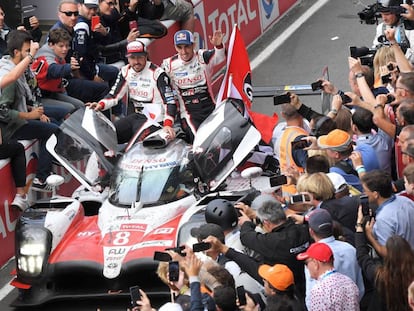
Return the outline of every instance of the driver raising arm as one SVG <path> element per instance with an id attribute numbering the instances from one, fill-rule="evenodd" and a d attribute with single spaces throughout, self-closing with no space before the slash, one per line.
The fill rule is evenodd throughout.
<path id="1" fill-rule="evenodd" d="M 218 29 L 210 38 L 210 42 L 215 48 L 210 50 L 201 49 L 195 52 L 194 39 L 193 34 L 187 30 L 180 30 L 174 34 L 174 43 L 177 54 L 164 60 L 161 66 L 172 80 L 173 85 L 177 92 L 180 108 L 181 126 L 186 134 L 186 138 L 191 144 L 194 139 L 194 136 L 201 123 L 212 113 L 215 108 L 215 101 L 211 88 L 212 68 L 226 59 L 225 50 L 223 43 L 224 34 Z"/>
<path id="2" fill-rule="evenodd" d="M 112 89 L 102 100 L 97 103 L 89 103 L 90 108 L 97 110 L 105 110 L 115 106 L 128 92 L 128 115 L 114 123 L 117 134 L 118 143 L 123 143 L 128 142 L 136 133 L 142 139 L 151 132 L 155 131 L 162 123 L 165 130 L 171 139 L 175 138 L 175 133 L 172 127 L 174 122 L 177 109 L 175 98 L 170 83 L 170 79 L 162 69 L 148 60 L 146 48 L 143 42 L 137 40 L 130 42 L 127 46 L 127 52 L 128 64 L 122 68 Z M 151 130 L 142 132 L 147 128 Z"/>

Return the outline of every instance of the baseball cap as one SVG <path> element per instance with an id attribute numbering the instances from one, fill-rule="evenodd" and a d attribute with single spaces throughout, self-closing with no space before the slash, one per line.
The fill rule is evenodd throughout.
<path id="1" fill-rule="evenodd" d="M 208 224 L 204 224 L 199 227 L 192 228 L 190 232 L 192 236 L 200 240 L 202 240 L 206 238 L 211 235 L 215 237 L 221 241 L 224 242 L 224 234 L 223 230 L 219 225 L 212 223 L 206 223 Z"/>
<path id="2" fill-rule="evenodd" d="M 319 243 L 314 243 L 304 252 L 297 255 L 297 259 L 300 260 L 305 260 L 309 258 L 315 259 L 321 262 L 328 262 L 332 259 L 333 255 L 331 248 L 326 244 L 321 242 L 317 242 Z"/>
<path id="3" fill-rule="evenodd" d="M 183 311 L 183 310 L 180 304 L 177 303 L 167 302 L 159 308 L 159 311 Z"/>
<path id="4" fill-rule="evenodd" d="M 329 212 L 323 209 L 320 209 L 320 208 L 313 211 L 309 214 L 308 222 L 309 226 L 314 232 L 322 234 L 332 234 L 332 229 L 333 223 L 332 218 Z"/>
<path id="5" fill-rule="evenodd" d="M 145 44 L 140 41 L 136 40 L 129 43 L 128 42 L 126 57 L 135 56 L 142 56 L 147 54 L 147 52 Z"/>
<path id="6" fill-rule="evenodd" d="M 292 272 L 286 265 L 280 264 L 276 264 L 272 266 L 264 264 L 258 268 L 258 273 L 261 277 L 272 285 L 276 289 L 281 291 L 285 291 L 290 286 L 294 284 L 294 277 Z"/>
<path id="7" fill-rule="evenodd" d="M 99 7 L 99 0 L 81 0 L 77 1 L 81 4 L 84 4 L 86 7 L 91 8 L 95 8 Z"/>
<path id="8" fill-rule="evenodd" d="M 344 190 L 348 185 L 346 181 L 343 176 L 335 172 L 329 172 L 331 173 L 327 173 L 327 175 L 333 184 L 335 189 L 335 193 L 338 193 Z"/>
<path id="9" fill-rule="evenodd" d="M 348 133 L 344 131 L 339 129 L 335 129 L 328 133 L 328 135 L 323 135 L 319 137 L 317 141 L 318 145 L 321 149 L 330 149 L 334 151 L 342 152 L 348 150 L 350 145 L 352 142 L 352 138 Z"/>
<path id="10" fill-rule="evenodd" d="M 380 5 L 378 8 L 378 11 L 381 12 L 390 12 L 396 14 L 396 9 L 404 2 L 401 0 L 390 0 L 387 6 Z"/>
<path id="11" fill-rule="evenodd" d="M 174 36 L 174 44 L 177 45 L 190 45 L 194 43 L 194 39 L 193 35 L 190 31 L 186 30 L 179 30 L 181 31 L 177 31 Z"/>

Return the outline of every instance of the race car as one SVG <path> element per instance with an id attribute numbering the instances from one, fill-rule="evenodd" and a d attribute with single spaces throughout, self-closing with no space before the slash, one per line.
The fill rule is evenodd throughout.
<path id="1" fill-rule="evenodd" d="M 47 143 L 48 150 L 81 184 L 71 198 L 56 196 L 40 200 L 22 214 L 16 227 L 16 277 L 11 283 L 21 291 L 12 306 L 35 306 L 54 300 L 94 297 L 121 297 L 129 295 L 129 286 L 138 285 L 152 297 L 166 298 L 169 294 L 169 290 L 156 275 L 158 262 L 153 259 L 154 252 L 194 242 L 189 230 L 205 222 L 204 213 L 206 204 L 218 196 L 235 201 L 250 191 L 252 186 L 265 191 L 272 190 L 267 176 L 260 176 L 260 170 L 253 169 L 246 180 L 233 171 L 260 140 L 260 134 L 238 111 L 230 101 L 220 105 L 200 127 L 192 147 L 179 137 L 170 142 L 161 139 L 161 145 L 157 137 L 128 145 L 122 155 L 118 156 L 115 130 L 112 124 L 100 113 L 87 108 L 78 110 L 61 125 L 59 132 L 51 137 Z"/>

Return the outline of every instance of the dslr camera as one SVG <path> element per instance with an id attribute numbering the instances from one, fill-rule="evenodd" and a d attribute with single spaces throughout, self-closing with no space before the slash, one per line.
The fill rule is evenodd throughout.
<path id="1" fill-rule="evenodd" d="M 370 25 L 374 24 L 378 24 L 378 20 L 381 16 L 378 12 L 380 7 L 382 7 L 381 3 L 377 2 L 375 3 L 370 5 L 365 8 L 361 11 L 357 13 L 357 14 L 360 19 L 361 24 L 365 23 L 366 24 Z"/>

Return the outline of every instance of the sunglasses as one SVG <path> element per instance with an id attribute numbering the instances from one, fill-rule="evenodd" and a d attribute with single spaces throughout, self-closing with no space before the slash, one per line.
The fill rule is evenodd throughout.
<path id="1" fill-rule="evenodd" d="M 72 16 L 79 16 L 79 12 L 77 11 L 59 11 L 69 17 Z"/>

